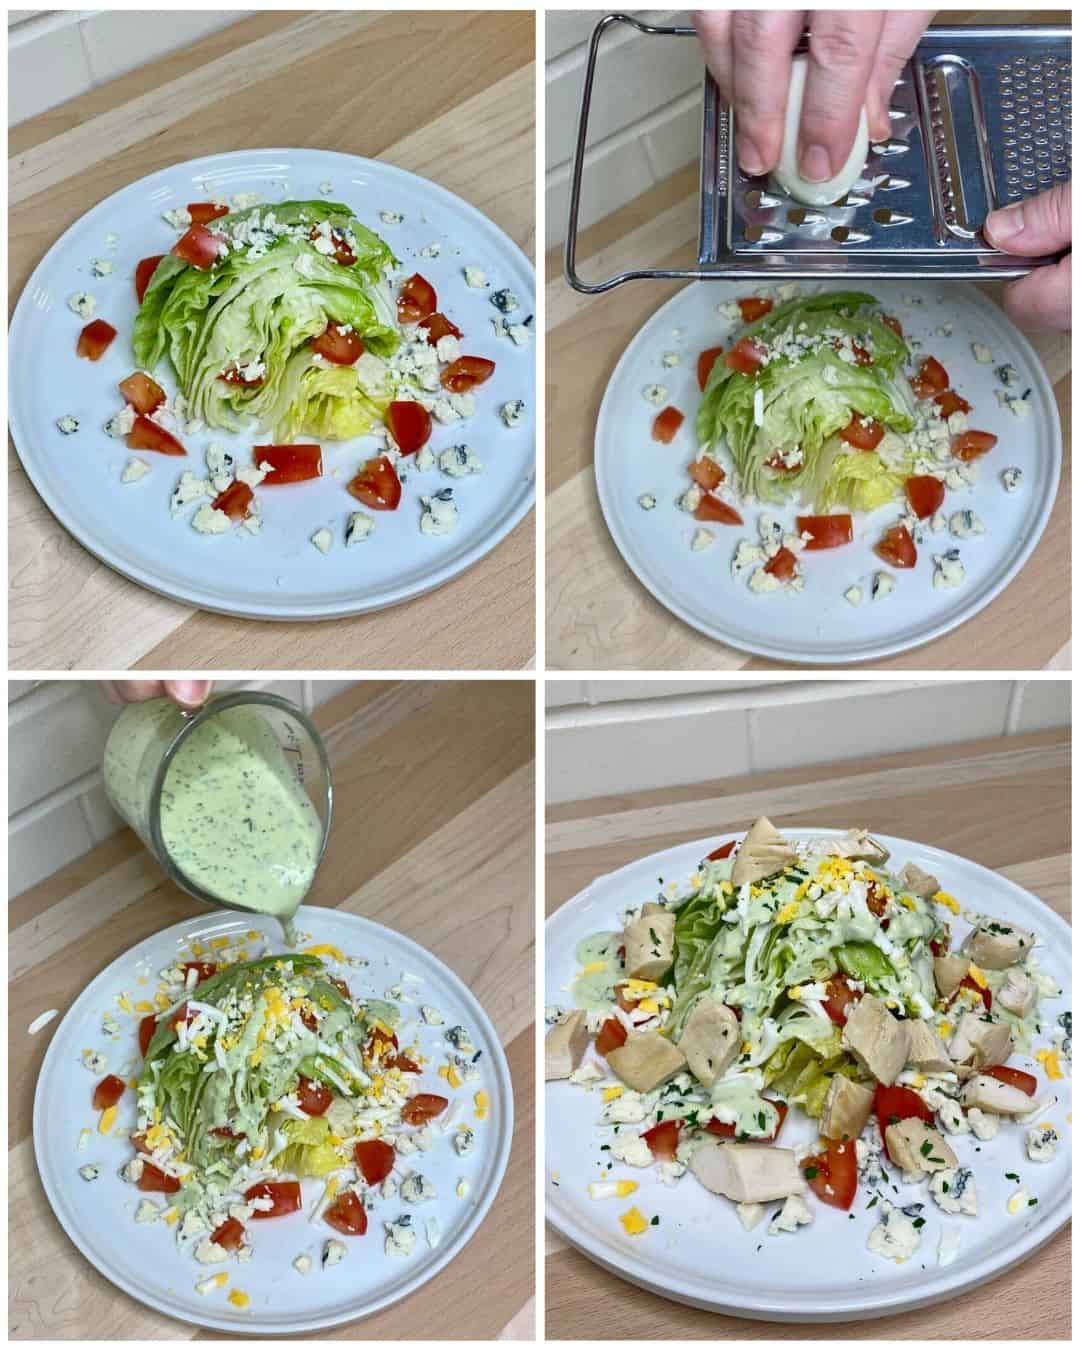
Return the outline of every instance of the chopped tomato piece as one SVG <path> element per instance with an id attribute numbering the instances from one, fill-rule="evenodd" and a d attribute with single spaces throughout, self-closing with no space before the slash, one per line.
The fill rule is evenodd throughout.
<path id="1" fill-rule="evenodd" d="M 420 1073 L 422 1068 L 406 1055 L 399 1053 L 392 1060 L 388 1061 L 387 1067 L 397 1069 L 402 1072 L 413 1073 Z"/>
<path id="2" fill-rule="evenodd" d="M 966 989 L 980 999 L 987 1014 L 992 1010 L 992 995 L 989 988 L 980 986 L 970 975 L 964 975 L 956 991 L 950 1000 L 950 1005 L 955 1000 L 961 989 Z"/>
<path id="3" fill-rule="evenodd" d="M 795 554 L 785 547 L 781 547 L 769 560 L 765 565 L 764 570 L 785 582 L 791 580 L 797 570 L 797 559 Z"/>
<path id="4" fill-rule="evenodd" d="M 753 1136 L 755 1142 L 772 1142 L 776 1140 L 782 1129 L 788 1113 L 787 1103 L 781 1101 L 766 1098 L 777 1111 L 778 1117 L 776 1126 L 772 1133 L 767 1136 Z M 731 1122 L 724 1122 L 714 1117 L 707 1122 L 705 1127 L 708 1132 L 716 1136 L 724 1138 L 736 1138 L 736 1125 Z"/>
<path id="5" fill-rule="evenodd" d="M 264 485 L 270 486 L 309 480 L 322 475 L 322 455 L 320 445 L 312 444 L 275 445 L 253 446 L 253 464 L 260 467 L 264 464 L 269 464 L 271 469 L 262 481 Z"/>
<path id="6" fill-rule="evenodd" d="M 172 1194 L 180 1190 L 180 1179 L 164 1172 L 151 1162 L 145 1161 L 136 1187 L 143 1192 Z"/>
<path id="7" fill-rule="evenodd" d="M 971 409 L 970 403 L 950 388 L 941 393 L 935 395 L 933 400 L 940 410 L 941 418 L 947 418 L 957 412 L 969 413 Z"/>
<path id="8" fill-rule="evenodd" d="M 147 1014 L 141 1019 L 139 1027 L 139 1042 L 141 1055 L 145 1057 L 157 1028 L 157 1018 L 155 1014 Z"/>
<path id="9" fill-rule="evenodd" d="M 393 1032 L 387 1032 L 379 1027 L 374 1027 L 370 1033 L 364 1053 L 367 1058 L 374 1060 L 379 1060 L 385 1057 L 392 1051 L 398 1051 L 398 1042 L 396 1036 Z"/>
<path id="10" fill-rule="evenodd" d="M 312 340 L 312 349 L 330 363 L 338 365 L 353 365 L 364 352 L 365 348 L 361 335 L 351 329 L 344 328 L 330 321 L 324 332 Z"/>
<path id="11" fill-rule="evenodd" d="M 911 381 L 912 388 L 918 398 L 923 399 L 942 393 L 949 388 L 949 378 L 946 370 L 933 356 L 927 356 L 921 363 L 918 371 Z"/>
<path id="12" fill-rule="evenodd" d="M 740 339 L 724 357 L 725 363 L 738 373 L 748 376 L 755 375 L 763 363 L 763 354 L 761 348 L 750 338 L 745 337 Z"/>
<path id="13" fill-rule="evenodd" d="M 183 963 L 182 968 L 186 976 L 192 970 L 196 971 L 197 975 L 197 983 L 201 982 L 210 978 L 217 973 L 217 967 L 215 963 L 196 961 Z"/>
<path id="14" fill-rule="evenodd" d="M 670 444 L 684 422 L 684 415 L 676 408 L 669 406 L 663 409 L 656 417 L 653 424 L 652 436 L 655 441 L 666 444 Z"/>
<path id="15" fill-rule="evenodd" d="M 866 896 L 867 908 L 879 919 L 885 914 L 888 903 L 888 897 L 885 891 L 876 880 L 870 880 L 867 884 L 867 892 Z M 888 921 L 882 927 L 887 927 Z"/>
<path id="16" fill-rule="evenodd" d="M 209 270 L 212 266 L 225 242 L 220 236 L 213 233 L 201 224 L 193 224 L 172 249 L 172 253 L 190 265 L 200 270 Z"/>
<path id="17" fill-rule="evenodd" d="M 834 1024 L 842 1026 L 846 1023 L 851 1006 L 862 996 L 848 982 L 844 976 L 838 972 L 826 982 L 826 994 L 822 1004 L 829 1018 Z"/>
<path id="18" fill-rule="evenodd" d="M 397 301 L 398 315 L 400 323 L 416 323 L 434 314 L 437 309 L 437 297 L 434 287 L 418 273 L 414 273 L 403 284 Z"/>
<path id="19" fill-rule="evenodd" d="M 740 299 L 737 302 L 744 323 L 751 323 L 771 312 L 774 306 L 773 300 L 754 296 Z"/>
<path id="20" fill-rule="evenodd" d="M 903 339 L 903 332 L 901 324 L 899 320 L 893 316 L 882 316 L 881 322 L 893 331 L 897 337 Z"/>
<path id="21" fill-rule="evenodd" d="M 627 985 L 619 983 L 614 988 L 617 1006 L 626 1013 L 634 1009 L 644 994 L 638 994 L 637 997 L 632 997 L 627 991 Z"/>
<path id="22" fill-rule="evenodd" d="M 807 550 L 813 551 L 839 547 L 851 542 L 853 538 L 853 525 L 851 515 L 846 512 L 821 516 L 797 516 L 796 523 L 800 534 L 808 534 L 812 536 L 806 543 Z"/>
<path id="23" fill-rule="evenodd" d="M 299 1107 L 307 1115 L 313 1117 L 322 1117 L 333 1101 L 333 1093 L 327 1086 L 298 1074 L 297 1095 Z"/>
<path id="24" fill-rule="evenodd" d="M 215 219 L 229 214 L 229 206 L 212 202 L 188 203 L 187 210 L 193 223 L 205 226 Z"/>
<path id="25" fill-rule="evenodd" d="M 351 992 L 346 982 L 338 977 L 331 977 L 330 982 L 337 990 L 346 1001 L 351 1000 Z"/>
<path id="26" fill-rule="evenodd" d="M 915 566 L 917 559 L 916 547 L 909 531 L 905 526 L 896 525 L 888 529 L 874 548 L 875 553 L 887 563 L 898 568 L 911 568 Z"/>
<path id="27" fill-rule="evenodd" d="M 697 364 L 697 376 L 700 389 L 704 391 L 706 387 L 710 373 L 716 361 L 724 352 L 723 347 L 713 347 L 700 353 Z"/>
<path id="28" fill-rule="evenodd" d="M 324 1213 L 323 1217 L 328 1224 L 340 1233 L 349 1236 L 361 1236 L 367 1232 L 367 1215 L 362 1202 L 354 1191 L 346 1191 L 337 1197 Z"/>
<path id="29" fill-rule="evenodd" d="M 852 349 L 855 359 L 855 365 L 860 367 L 872 364 L 872 357 L 869 351 L 858 343 L 853 341 L 852 344 Z M 839 349 L 841 344 L 838 341 L 835 345 Z"/>
<path id="30" fill-rule="evenodd" d="M 395 510 L 401 500 L 401 483 L 390 460 L 384 455 L 366 462 L 359 472 L 347 486 L 347 491 L 361 502 L 375 510 Z"/>
<path id="31" fill-rule="evenodd" d="M 96 1085 L 93 1097 L 93 1106 L 95 1110 L 103 1110 L 117 1104 L 123 1095 L 126 1086 L 124 1080 L 116 1075 L 108 1075 Z"/>
<path id="32" fill-rule="evenodd" d="M 654 1160 L 671 1161 L 675 1159 L 680 1133 L 680 1122 L 673 1119 L 660 1122 L 644 1132 L 642 1136 L 651 1150 Z"/>
<path id="33" fill-rule="evenodd" d="M 990 451 L 997 443 L 998 437 L 991 433 L 974 430 L 970 430 L 952 438 L 951 447 L 953 455 L 964 461 L 971 461 Z"/>
<path id="34" fill-rule="evenodd" d="M 933 515 L 942 505 L 945 495 L 945 489 L 942 481 L 931 475 L 918 475 L 907 478 L 905 488 L 906 494 L 912 509 L 918 518 L 925 519 Z"/>
<path id="35" fill-rule="evenodd" d="M 241 1222 L 235 1218 L 229 1217 L 211 1234 L 211 1241 L 228 1251 L 236 1252 L 243 1246 L 244 1230 Z"/>
<path id="36" fill-rule="evenodd" d="M 441 338 L 448 336 L 452 336 L 460 340 L 463 336 L 462 331 L 441 312 L 437 312 L 420 321 L 419 327 L 426 331 L 428 345 L 436 345 Z"/>
<path id="37" fill-rule="evenodd" d="M 224 382 L 240 387 L 252 389 L 262 386 L 266 378 L 262 375 L 251 377 L 244 374 L 242 369 L 235 365 L 231 365 L 224 370 L 216 377 Z"/>
<path id="38" fill-rule="evenodd" d="M 463 393 L 488 380 L 496 368 L 494 361 L 482 357 L 463 355 L 444 369 L 440 377 L 441 384 L 452 392 Z"/>
<path id="39" fill-rule="evenodd" d="M 737 841 L 730 840 L 707 855 L 706 860 L 720 860 L 729 857 L 735 847 Z"/>
<path id="40" fill-rule="evenodd" d="M 726 524 L 735 525 L 743 523 L 741 516 L 730 506 L 726 502 L 707 491 L 702 497 L 694 513 L 695 519 L 713 521 Z"/>
<path id="41" fill-rule="evenodd" d="M 813 1191 L 824 1203 L 845 1210 L 851 1209 L 857 1191 L 858 1171 L 854 1140 L 833 1141 L 829 1140 L 825 1152 L 803 1160 L 802 1170 Z"/>
<path id="42" fill-rule="evenodd" d="M 765 466 L 777 473 L 786 474 L 799 472 L 803 466 L 801 458 L 789 464 L 781 452 L 775 452 L 764 461 Z"/>
<path id="43" fill-rule="evenodd" d="M 351 247 L 345 234 L 337 230 L 332 230 L 329 237 L 334 249 L 334 258 L 341 266 L 350 267 L 356 262 L 356 256 Z M 310 231 L 309 238 L 314 241 L 321 237 L 322 232 L 318 226 L 314 226 Z"/>
<path id="44" fill-rule="evenodd" d="M 125 442 L 128 448 L 152 451 L 172 456 L 183 456 L 187 453 L 179 440 L 150 418 L 138 414 Z"/>
<path id="45" fill-rule="evenodd" d="M 177 1031 L 181 1025 L 193 1023 L 197 1018 L 198 1013 L 190 1008 L 186 1002 L 175 1009 L 169 1023 L 170 1027 L 173 1031 Z"/>
<path id="46" fill-rule="evenodd" d="M 408 1099 L 403 1106 L 401 1112 L 402 1119 L 409 1125 L 421 1125 L 443 1113 L 448 1105 L 448 1099 L 437 1094 L 421 1093 Z"/>
<path id="47" fill-rule="evenodd" d="M 601 1027 L 596 1037 L 595 1045 L 599 1054 L 606 1056 L 610 1051 L 623 1045 L 627 1038 L 627 1030 L 617 1018 L 608 1018 Z"/>
<path id="48" fill-rule="evenodd" d="M 875 1092 L 874 1109 L 877 1115 L 882 1139 L 885 1140 L 888 1126 L 908 1118 L 917 1118 L 929 1125 L 934 1124 L 934 1112 L 915 1091 L 904 1086 L 895 1084 L 888 1086 L 878 1083 Z"/>
<path id="49" fill-rule="evenodd" d="M 130 1135 L 129 1141 L 139 1154 L 150 1154 L 152 1151 L 148 1145 L 144 1134 L 138 1133 Z"/>
<path id="50" fill-rule="evenodd" d="M 227 1126 L 214 1127 L 209 1131 L 213 1135 L 223 1139 L 239 1139 L 241 1136 Z"/>
<path id="51" fill-rule="evenodd" d="M 1034 1096 L 1037 1088 L 1037 1079 L 1031 1074 L 1006 1065 L 995 1065 L 984 1068 L 982 1072 L 1018 1089 L 1029 1096 Z"/>
<path id="52" fill-rule="evenodd" d="M 252 1215 L 252 1219 L 267 1219 L 286 1215 L 300 1209 L 302 1201 L 300 1183 L 296 1181 L 284 1181 L 282 1182 L 264 1182 L 256 1183 L 245 1192 L 245 1201 L 259 1200 L 272 1200 L 272 1207 L 268 1209 L 258 1207 Z"/>
<path id="53" fill-rule="evenodd" d="M 254 496 L 252 488 L 246 483 L 236 480 L 214 498 L 212 505 L 213 509 L 221 511 L 234 521 L 239 522 L 248 516 Z"/>
<path id="54" fill-rule="evenodd" d="M 81 330 L 77 344 L 77 356 L 93 361 L 98 361 L 108 348 L 117 335 L 117 330 L 103 319 L 94 319 Z"/>
<path id="55" fill-rule="evenodd" d="M 387 424 L 395 443 L 402 454 L 406 455 L 414 453 L 424 446 L 430 438 L 432 429 L 431 415 L 421 404 L 410 400 L 396 400 L 390 404 L 387 413 Z"/>
<path id="56" fill-rule="evenodd" d="M 368 1184 L 374 1186 L 383 1181 L 392 1171 L 396 1157 L 394 1147 L 382 1139 L 372 1139 L 358 1142 L 354 1147 L 354 1157 L 358 1168 Z"/>
<path id="57" fill-rule="evenodd" d="M 688 470 L 692 479 L 707 492 L 711 492 L 725 480 L 726 476 L 724 469 L 712 459 L 704 456 L 691 462 Z"/>
<path id="58" fill-rule="evenodd" d="M 146 291 L 157 267 L 165 255 L 154 255 L 143 259 L 137 264 L 135 275 L 135 287 L 138 301 L 141 306 Z"/>
<path id="59" fill-rule="evenodd" d="M 875 449 L 884 437 L 886 429 L 882 423 L 853 411 L 850 422 L 839 434 L 841 439 L 857 449 L 868 451 Z"/>

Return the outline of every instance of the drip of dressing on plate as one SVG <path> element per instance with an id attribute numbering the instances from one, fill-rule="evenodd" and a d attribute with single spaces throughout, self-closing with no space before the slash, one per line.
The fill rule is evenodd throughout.
<path id="1" fill-rule="evenodd" d="M 322 848 L 323 825 L 270 726 L 254 707 L 230 706 L 203 721 L 189 733 L 170 763 L 160 797 L 161 835 L 171 862 L 202 890 L 228 904 L 278 918 L 291 945 L 294 939 L 292 920 L 314 877 Z M 178 710 L 166 699 L 128 705 L 116 722 L 106 745 L 104 765 L 105 785 L 112 802 L 151 848 L 149 823 L 152 790 L 162 754 L 179 729 Z"/>

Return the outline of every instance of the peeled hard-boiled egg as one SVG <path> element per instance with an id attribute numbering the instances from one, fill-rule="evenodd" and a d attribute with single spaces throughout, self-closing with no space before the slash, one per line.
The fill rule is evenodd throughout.
<path id="1" fill-rule="evenodd" d="M 834 176 L 826 181 L 814 183 L 803 178 L 798 167 L 798 135 L 807 74 L 807 56 L 794 56 L 785 115 L 785 128 L 780 160 L 773 176 L 780 187 L 794 199 L 806 205 L 823 206 L 836 202 L 850 191 L 861 175 L 869 149 L 868 123 L 865 107 L 861 111 L 854 144 L 842 169 Z"/>

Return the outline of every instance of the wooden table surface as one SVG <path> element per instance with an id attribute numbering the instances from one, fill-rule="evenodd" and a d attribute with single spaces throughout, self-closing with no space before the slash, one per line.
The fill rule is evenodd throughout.
<path id="1" fill-rule="evenodd" d="M 258 147 L 315 147 L 381 159 L 440 183 L 486 213 L 531 257 L 535 256 L 533 12 L 263 12 L 24 123 L 11 131 L 9 293 L 12 307 L 34 266 L 61 233 L 100 199 L 161 167 L 210 153 Z M 19 669 L 519 669 L 532 663 L 535 645 L 535 533 L 531 515 L 485 559 L 441 590 L 383 612 L 334 622 L 264 623 L 201 612 L 141 589 L 92 557 L 59 526 L 33 490 L 12 450 L 10 474 L 9 666 Z"/>
<path id="2" fill-rule="evenodd" d="M 835 763 L 561 805 L 548 810 L 547 913 L 551 913 L 594 879 L 646 854 L 714 833 L 743 830 L 753 817 L 766 812 L 777 825 L 856 825 L 950 850 L 992 868 L 1031 891 L 1066 919 L 1070 916 L 1069 743 L 1059 730 L 961 744 L 934 750 Z M 546 1323 L 548 1339 L 606 1339 L 664 1343 L 676 1340 L 953 1340 L 1068 1339 L 1070 1334 L 1070 1230 L 1065 1229 L 1025 1262 L 979 1289 L 926 1309 L 870 1321 L 822 1325 L 788 1325 L 712 1314 L 669 1302 L 614 1277 L 548 1230 L 546 1259 Z"/>
<path id="3" fill-rule="evenodd" d="M 547 255 L 547 393 L 546 624 L 547 662 L 549 669 L 748 670 L 792 668 L 729 648 L 698 633 L 669 612 L 637 581 L 616 549 L 601 515 L 593 474 L 593 437 L 602 396 L 619 357 L 650 316 L 687 283 L 636 281 L 599 296 L 579 295 L 563 281 L 561 245 Z M 1066 446 L 1063 476 L 1053 513 L 1037 550 L 1007 590 L 977 616 L 948 635 L 912 651 L 873 663 L 873 669 L 1068 669 L 1070 665 L 1070 587 L 1070 336 L 1029 335 L 1054 388 Z M 698 166 L 694 163 L 580 235 L 577 271 L 587 279 L 609 276 L 630 266 L 694 266 L 697 242 Z M 1027 14 L 976 11 L 941 15 L 941 22 L 1068 22 L 1068 12 Z M 1002 286 L 988 283 L 979 287 L 997 302 Z"/>
<path id="4" fill-rule="evenodd" d="M 506 1052 L 515 1089 L 515 1131 L 509 1168 L 495 1204 L 469 1245 L 441 1272 L 412 1296 L 367 1320 L 319 1333 L 320 1339 L 350 1340 L 531 1338 L 535 1333 L 534 1110 L 534 685 L 521 680 L 496 682 L 361 682 L 314 713 L 332 757 L 335 787 L 335 819 L 328 850 L 307 902 L 365 916 L 421 942 L 466 982 L 490 1016 Z M 9 1297 L 10 1338 L 21 1340 L 220 1340 L 220 1333 L 188 1327 L 145 1307 L 117 1289 L 85 1261 L 57 1224 L 38 1179 L 31 1134 L 34 1091 L 41 1060 L 59 1019 L 32 1037 L 27 1025 L 47 1008 L 63 1011 L 101 969 L 147 936 L 206 909 L 163 880 L 161 870 L 130 831 L 125 831 L 11 902 L 9 941 L 9 1235 L 12 1254 Z"/>

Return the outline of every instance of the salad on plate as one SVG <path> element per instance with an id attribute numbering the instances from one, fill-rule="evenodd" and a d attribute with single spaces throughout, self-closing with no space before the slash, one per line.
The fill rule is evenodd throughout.
<path id="1" fill-rule="evenodd" d="M 1048 1021 L 1041 1006 L 1062 992 L 1038 960 L 1039 937 L 1000 916 L 974 911 L 911 860 L 898 866 L 883 845 L 861 828 L 838 836 L 789 840 L 763 816 L 738 840 L 725 843 L 704 858 L 684 894 L 673 884 L 623 916 L 622 927 L 581 940 L 567 1005 L 547 1009 L 546 1076 L 598 1097 L 601 1173 L 587 1187 L 593 1201 L 631 1199 L 645 1170 L 670 1187 L 696 1185 L 717 1198 L 717 1222 L 754 1230 L 766 1220 L 772 1238 L 812 1225 L 819 1206 L 873 1217 L 865 1240 L 870 1253 L 902 1264 L 918 1253 L 928 1210 L 967 1223 L 979 1215 L 979 1147 L 1003 1129 L 1017 1138 L 1009 1214 L 1027 1214 L 1039 1201 L 1016 1169 L 1052 1161 L 1063 1135 L 1055 1089 L 1071 1063 L 1071 1012 Z M 616 1217 L 626 1235 L 639 1239 L 661 1220 L 632 1204 Z M 963 1229 L 943 1226 L 938 1260 L 948 1265 L 958 1253 Z"/>
<path id="2" fill-rule="evenodd" d="M 756 594 L 803 590 L 814 551 L 850 546 L 863 531 L 871 542 L 875 568 L 868 591 L 854 582 L 844 594 L 851 606 L 888 597 L 901 574 L 916 567 L 923 546 L 932 548 L 932 584 L 939 588 L 959 587 L 967 576 L 960 549 L 986 530 L 979 515 L 949 494 L 966 494 L 978 482 L 983 460 L 997 445 L 998 435 L 978 429 L 971 402 L 954 386 L 943 363 L 905 335 L 901 317 L 884 310 L 872 294 L 855 291 L 805 291 L 791 282 L 717 307 L 722 318 L 739 324 L 729 345 L 708 348 L 698 356 L 697 373 L 701 397 L 694 424 L 698 452 L 688 465 L 689 481 L 675 505 L 698 522 L 690 544 L 695 553 L 711 548 L 724 527 L 743 527 L 746 508 L 760 508 L 756 531 L 733 542 L 730 572 Z M 652 439 L 670 445 L 687 418 L 669 403 L 667 386 L 656 382 L 643 388 L 644 399 L 659 409 L 653 417 Z M 1016 368 L 1006 363 L 997 369 L 999 403 L 1020 418 L 1031 410 Z M 1024 480 L 1020 465 L 995 465 L 1001 492 L 1016 493 Z M 650 489 L 637 498 L 642 510 L 655 511 L 658 495 Z M 992 352 L 976 341 L 971 347 L 977 363 L 992 363 Z M 664 365 L 678 364 L 681 352 L 664 353 Z"/>
<path id="3" fill-rule="evenodd" d="M 399 510 L 407 471 L 432 476 L 431 490 L 420 497 L 419 531 L 430 536 L 453 534 L 460 518 L 456 494 L 462 480 L 483 471 L 483 461 L 467 443 L 435 451 L 429 446 L 434 426 L 460 424 L 476 414 L 478 392 L 497 369 L 480 334 L 465 335 L 446 311 L 422 267 L 407 276 L 389 243 L 343 203 L 320 199 L 261 203 L 253 192 L 170 208 L 163 216 L 180 235 L 171 251 L 142 258 L 133 277 L 139 306 L 131 336 L 133 370 L 117 386 L 117 409 L 104 428 L 133 452 L 120 476 L 126 486 L 145 480 L 159 456 L 188 459 L 192 438 L 203 439 L 202 463 L 173 479 L 168 509 L 202 535 L 258 534 L 262 524 L 260 496 L 331 474 L 342 479 L 341 540 L 347 547 L 365 542 L 376 532 L 379 514 Z M 490 291 L 492 335 L 510 348 L 529 345 L 532 318 L 509 288 L 496 289 L 481 269 L 467 265 L 458 269 L 462 288 Z M 98 362 L 118 336 L 91 292 L 79 291 L 68 298 L 69 309 L 86 321 L 75 344 L 75 357 Z M 525 401 L 513 398 L 497 409 L 505 428 L 524 421 Z M 311 535 L 312 546 L 327 554 L 337 540 L 324 524 Z M 64 438 L 79 435 L 79 419 L 68 413 L 55 420 Z M 92 264 L 93 277 L 113 278 L 115 265 L 106 257 Z M 405 217 L 382 210 L 379 225 L 391 229 Z M 431 244 L 426 256 L 438 257 L 442 245 Z"/>
<path id="4" fill-rule="evenodd" d="M 464 1026 L 447 1026 L 439 1009 L 422 1002 L 419 977 L 404 973 L 385 998 L 354 998 L 345 977 L 366 962 L 323 944 L 284 954 L 268 954 L 262 934 L 253 931 L 236 938 L 194 942 L 161 972 L 151 996 L 151 972 L 136 972 L 136 982 L 148 988 L 122 994 L 102 1019 L 103 1045 L 83 1050 L 82 1063 L 95 1080 L 86 1100 L 95 1117 L 78 1135 L 79 1175 L 86 1184 L 109 1184 L 110 1176 L 93 1157 L 95 1137 L 121 1135 L 132 1148 L 118 1178 L 132 1188 L 133 1223 L 167 1226 L 191 1261 L 196 1293 L 209 1296 L 242 1276 L 243 1262 L 259 1261 L 259 1230 L 268 1222 L 292 1224 L 296 1234 L 291 1277 L 307 1277 L 347 1259 L 354 1243 L 367 1264 L 376 1259 L 368 1226 L 376 1213 L 382 1221 L 378 1245 L 387 1260 L 408 1259 L 421 1244 L 434 1249 L 441 1239 L 438 1220 L 423 1212 L 450 1175 L 458 1199 L 468 1196 L 467 1162 L 490 1110 L 481 1057 Z M 235 1283 L 225 1296 L 236 1309 L 247 1309 L 251 1297 Z"/>

